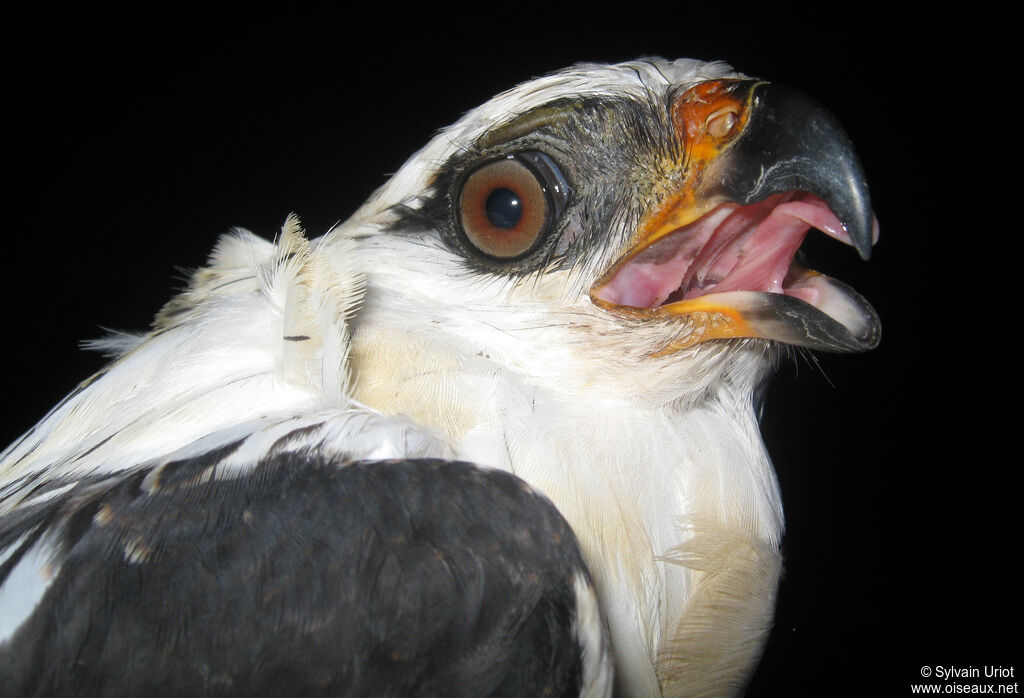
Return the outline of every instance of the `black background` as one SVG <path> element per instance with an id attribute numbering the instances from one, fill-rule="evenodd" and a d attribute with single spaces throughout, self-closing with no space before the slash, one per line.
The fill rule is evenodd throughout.
<path id="1" fill-rule="evenodd" d="M 1005 233 L 996 233 L 998 162 L 1010 159 L 1014 116 L 998 80 L 1005 69 L 991 28 L 929 14 L 897 19 L 881 8 L 837 6 L 823 19 L 819 5 L 800 3 L 759 9 L 703 4 L 553 10 L 518 6 L 418 14 L 392 8 L 366 16 L 242 14 L 232 20 L 185 12 L 160 16 L 78 14 L 13 18 L 5 30 L 4 248 L 4 443 L 16 437 L 104 359 L 76 347 L 106 329 L 144 329 L 188 269 L 202 264 L 218 235 L 237 225 L 271 238 L 289 212 L 297 212 L 312 236 L 342 220 L 436 131 L 500 90 L 579 60 L 617 61 L 647 55 L 725 60 L 749 74 L 802 87 L 834 110 L 844 122 L 865 163 L 883 233 L 870 264 L 827 240 L 813 247 L 819 268 L 851 283 L 872 301 L 884 319 L 883 345 L 867 355 L 821 357 L 784 366 L 769 395 L 764 430 L 779 473 L 787 516 L 786 561 L 776 625 L 749 695 L 906 695 L 923 666 L 1011 666 L 1021 670 L 1018 486 L 1016 353 L 1007 334 L 1013 324 L 998 282 L 1014 258 Z"/>

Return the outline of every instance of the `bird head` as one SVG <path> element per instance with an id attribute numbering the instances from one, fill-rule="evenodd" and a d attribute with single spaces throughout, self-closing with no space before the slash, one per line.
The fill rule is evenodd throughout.
<path id="1" fill-rule="evenodd" d="M 877 232 L 861 167 L 843 128 L 825 108 L 798 92 L 737 74 L 723 64 L 657 59 L 617 65 L 581 65 L 519 86 L 492 99 L 443 131 L 402 167 L 345 226 L 366 248 L 367 306 L 356 325 L 405 334 L 425 345 L 439 343 L 531 375 L 532 381 L 568 392 L 635 395 L 642 382 L 644 399 L 659 402 L 683 393 L 696 394 L 739 355 L 761 363 L 771 348 L 787 345 L 842 352 L 867 350 L 879 342 L 880 324 L 872 307 L 850 287 L 793 261 L 805 236 L 814 228 L 868 257 Z"/>

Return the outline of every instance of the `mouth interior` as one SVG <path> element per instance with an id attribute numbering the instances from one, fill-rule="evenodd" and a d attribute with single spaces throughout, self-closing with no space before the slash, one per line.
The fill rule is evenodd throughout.
<path id="1" fill-rule="evenodd" d="M 817 307 L 821 302 L 821 284 L 814 281 L 819 275 L 794 263 L 793 258 L 808 232 L 814 228 L 848 245 L 853 244 L 841 222 L 822 199 L 806 192 L 787 192 L 774 195 L 751 205 L 722 204 L 695 222 L 675 230 L 635 253 L 616 270 L 611 280 L 594 290 L 594 298 L 613 305 L 649 309 L 710 294 L 737 291 L 765 292 L 792 296 Z"/>

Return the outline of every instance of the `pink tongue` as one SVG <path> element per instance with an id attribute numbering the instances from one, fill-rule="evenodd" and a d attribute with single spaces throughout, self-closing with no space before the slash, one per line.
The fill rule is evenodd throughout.
<path id="1" fill-rule="evenodd" d="M 809 194 L 773 196 L 759 203 L 742 207 L 721 207 L 691 226 L 660 241 L 622 267 L 611 282 L 597 292 L 597 296 L 609 302 L 636 307 L 653 307 L 661 304 L 680 289 L 684 299 L 732 291 L 772 292 L 803 296 L 801 290 L 782 288 L 794 255 L 810 228 L 816 228 L 848 244 L 850 239 L 840 222 L 823 201 Z"/>
<path id="2" fill-rule="evenodd" d="M 784 203 L 769 210 L 759 222 L 756 209 L 739 209 L 718 230 L 687 273 L 680 287 L 688 289 L 683 298 L 693 298 L 713 292 L 752 291 L 783 293 L 782 285 L 793 257 L 813 222 L 806 220 L 817 212 L 813 204 L 796 201 Z M 825 212 L 831 215 L 826 206 Z"/>

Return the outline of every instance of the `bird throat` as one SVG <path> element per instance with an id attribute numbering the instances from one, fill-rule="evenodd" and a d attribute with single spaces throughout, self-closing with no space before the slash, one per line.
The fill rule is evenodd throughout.
<path id="1" fill-rule="evenodd" d="M 480 419 L 468 394 L 458 388 L 464 381 L 463 363 L 455 353 L 441 350 L 434 344 L 397 329 L 378 326 L 363 326 L 353 336 L 350 359 L 353 381 L 352 397 L 359 402 L 388 415 L 403 414 L 422 424 L 438 429 L 454 444 Z"/>

